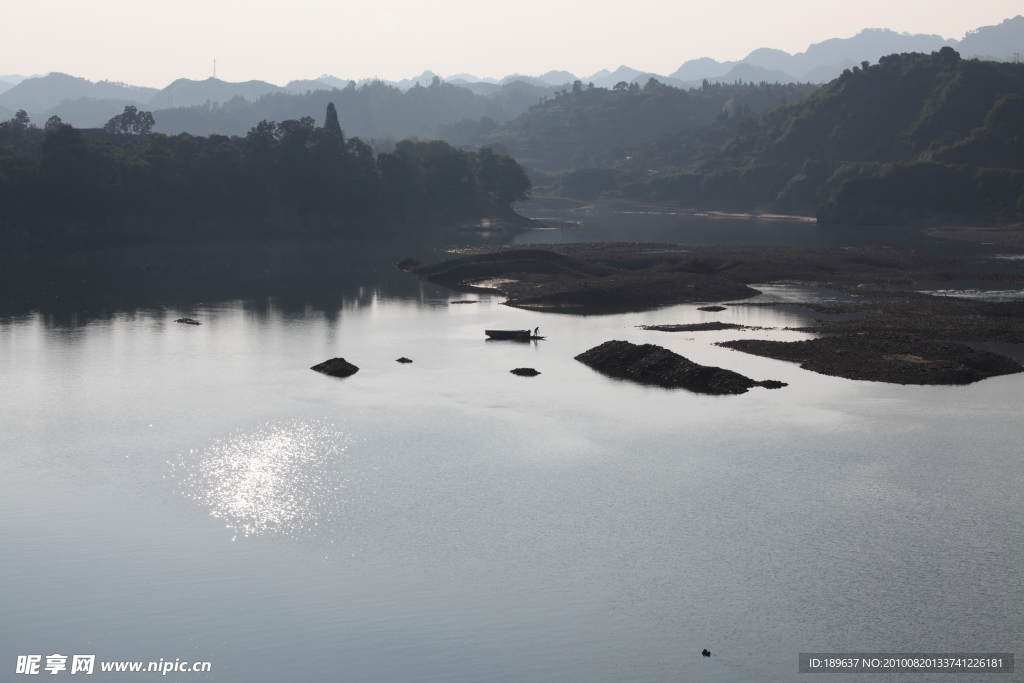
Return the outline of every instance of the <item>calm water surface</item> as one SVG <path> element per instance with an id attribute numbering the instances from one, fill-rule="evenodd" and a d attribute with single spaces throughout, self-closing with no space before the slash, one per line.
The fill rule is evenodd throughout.
<path id="1" fill-rule="evenodd" d="M 808 338 L 780 328 L 804 324 L 815 315 L 797 307 L 736 307 L 711 315 L 691 305 L 599 316 L 526 312 L 411 280 L 388 265 L 402 255 L 437 256 L 432 245 L 171 246 L 4 264 L 0 315 L 0 544 L 0 664 L 12 679 L 17 654 L 97 654 L 97 661 L 212 661 L 211 674 L 168 674 L 167 681 L 795 681 L 799 651 L 1024 651 L 1024 375 L 994 378 L 966 387 L 904 387 L 832 378 L 711 345 L 733 337 Z M 790 384 L 782 390 L 713 397 L 610 380 L 572 359 L 609 338 L 661 344 L 699 362 Z M 714 221 L 658 217 L 601 218 L 582 230 L 525 235 L 516 240 L 618 239 L 714 243 Z M 843 243 L 810 224 L 717 220 L 723 243 Z M 640 330 L 637 325 L 704 321 L 740 322 L 776 330 L 671 334 Z M 538 327 L 548 339 L 535 343 L 486 342 L 483 329 Z M 320 376 L 308 366 L 341 355 L 362 369 L 347 380 Z M 532 379 L 508 374 L 521 365 L 542 371 Z M 774 301 L 792 300 L 792 291 L 765 288 Z M 185 314 L 204 323 L 197 328 L 172 322 Z M 131 674 L 97 674 L 92 680 L 122 680 Z"/>

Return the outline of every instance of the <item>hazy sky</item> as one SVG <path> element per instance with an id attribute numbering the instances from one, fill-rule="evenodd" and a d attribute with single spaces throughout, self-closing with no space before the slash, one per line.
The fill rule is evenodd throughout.
<path id="1" fill-rule="evenodd" d="M 143 3 L 120 0 L 50 0 L 44 3 L 12 2 L 5 5 L 0 33 L 0 73 L 34 74 L 60 71 L 94 80 L 107 79 L 162 88 L 176 77 L 201 78 L 210 77 L 215 56 L 218 77 L 232 81 L 259 79 L 278 84 L 326 74 L 355 79 L 373 76 L 395 80 L 416 75 L 428 68 L 445 76 L 465 71 L 481 77 L 520 73 L 532 75 L 559 68 L 584 76 L 622 63 L 644 71 L 669 74 L 687 59 L 708 56 L 721 60 L 737 60 L 756 47 L 774 47 L 793 53 L 829 37 L 850 37 L 867 26 L 961 38 L 966 31 L 1022 13 L 1021 0 L 858 0 L 840 3 L 817 0 L 637 0 L 615 4 L 581 0 L 439 0 L 400 0 L 361 3 L 314 0 L 298 3 L 264 0 L 177 0 L 173 3 Z"/>

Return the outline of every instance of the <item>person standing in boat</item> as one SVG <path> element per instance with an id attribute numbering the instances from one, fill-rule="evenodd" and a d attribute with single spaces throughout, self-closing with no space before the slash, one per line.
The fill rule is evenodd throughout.
<path id="1" fill-rule="evenodd" d="M 535 328 L 534 333 L 534 337 L 539 336 L 539 326 Z"/>

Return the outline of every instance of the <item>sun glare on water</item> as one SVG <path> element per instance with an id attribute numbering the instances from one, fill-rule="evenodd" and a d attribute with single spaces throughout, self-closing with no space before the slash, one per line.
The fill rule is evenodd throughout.
<path id="1" fill-rule="evenodd" d="M 269 533 L 292 535 L 308 532 L 334 518 L 343 502 L 350 483 L 342 472 L 341 462 L 351 441 L 350 437 L 332 425 L 306 421 L 292 421 L 281 424 L 270 423 L 252 432 L 238 434 L 225 440 L 218 440 L 204 450 L 188 452 L 173 468 L 179 477 L 181 492 L 209 509 L 212 516 L 224 520 L 227 527 L 246 536 Z"/>

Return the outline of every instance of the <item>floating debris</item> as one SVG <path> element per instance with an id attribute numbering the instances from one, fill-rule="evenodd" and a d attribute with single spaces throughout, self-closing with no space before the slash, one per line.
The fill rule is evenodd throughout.
<path id="1" fill-rule="evenodd" d="M 184 324 L 193 325 L 197 326 L 202 324 L 196 320 L 189 318 L 185 317 L 181 318 L 175 320 L 174 322 Z"/>
<path id="2" fill-rule="evenodd" d="M 511 373 L 520 376 L 536 376 L 542 373 L 533 368 L 517 368 L 510 371 Z"/>

